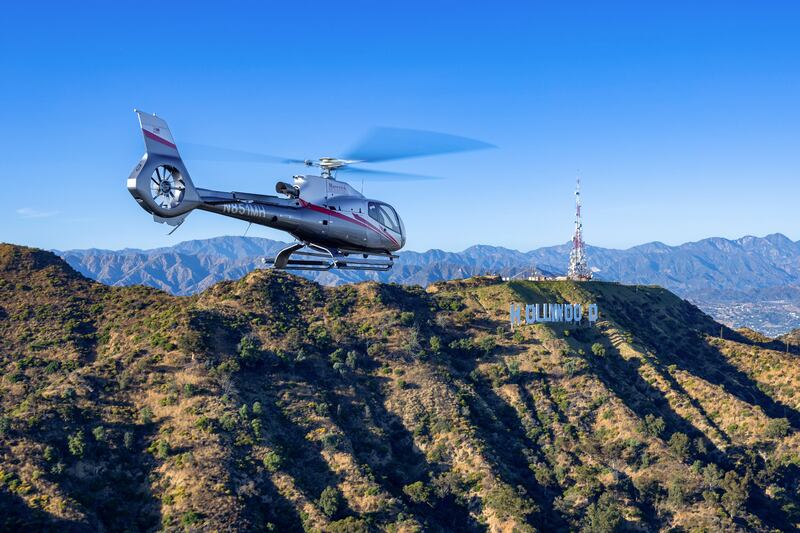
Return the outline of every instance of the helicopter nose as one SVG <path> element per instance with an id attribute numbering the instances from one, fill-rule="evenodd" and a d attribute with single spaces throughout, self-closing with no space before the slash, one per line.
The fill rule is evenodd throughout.
<path id="1" fill-rule="evenodd" d="M 406 233 L 404 224 L 402 218 L 398 217 L 400 225 L 400 238 L 401 236 L 400 244 L 400 248 L 404 247 L 406 243 Z"/>

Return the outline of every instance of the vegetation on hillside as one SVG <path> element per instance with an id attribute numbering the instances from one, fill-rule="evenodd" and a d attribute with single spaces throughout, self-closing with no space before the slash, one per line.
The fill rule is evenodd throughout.
<path id="1" fill-rule="evenodd" d="M 50 253 L 0 244 L 0 508 L 0 529 L 48 527 L 69 530 L 111 530 L 438 531 L 623 531 L 627 530 L 744 531 L 794 530 L 800 522 L 800 371 L 796 348 L 725 328 L 664 289 L 595 282 L 510 282 L 486 277 L 439 283 L 427 289 L 372 283 L 327 288 L 281 272 L 257 271 L 236 282 L 222 282 L 193 297 L 175 297 L 144 287 L 111 288 L 86 280 Z M 561 301 L 599 304 L 600 320 L 594 325 L 540 324 L 509 328 L 508 304 Z"/>

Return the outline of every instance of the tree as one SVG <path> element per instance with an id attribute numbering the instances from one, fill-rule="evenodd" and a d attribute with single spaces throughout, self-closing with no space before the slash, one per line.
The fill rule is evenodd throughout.
<path id="1" fill-rule="evenodd" d="M 261 352 L 258 340 L 254 335 L 244 335 L 241 339 L 237 346 L 237 352 L 240 358 L 244 362 L 254 362 L 258 360 L 261 354 Z"/>
<path id="2" fill-rule="evenodd" d="M 404 486 L 403 491 L 414 503 L 428 503 L 430 496 L 430 490 L 422 481 L 418 481 Z"/>
<path id="3" fill-rule="evenodd" d="M 592 352 L 595 356 L 602 357 L 606 356 L 606 350 L 605 348 L 602 344 L 598 343 L 594 343 L 591 348 Z"/>
<path id="4" fill-rule="evenodd" d="M 612 533 L 618 530 L 622 523 L 622 516 L 618 507 L 609 493 L 606 492 L 601 494 L 597 501 L 588 506 L 581 530 L 585 533 Z"/>
<path id="5" fill-rule="evenodd" d="M 741 509 L 749 496 L 748 481 L 739 477 L 734 471 L 728 471 L 725 475 L 721 485 L 724 490 L 722 498 L 723 505 L 730 515 L 734 516 L 738 515 Z"/>
<path id="6" fill-rule="evenodd" d="M 689 440 L 688 436 L 683 433 L 677 432 L 670 437 L 668 445 L 673 454 L 682 461 L 686 461 L 689 456 L 690 451 Z"/>
<path id="7" fill-rule="evenodd" d="M 328 518 L 332 518 L 338 511 L 340 504 L 340 496 L 339 492 L 335 487 L 327 486 L 322 492 L 319 499 L 319 506 L 321 510 Z"/>

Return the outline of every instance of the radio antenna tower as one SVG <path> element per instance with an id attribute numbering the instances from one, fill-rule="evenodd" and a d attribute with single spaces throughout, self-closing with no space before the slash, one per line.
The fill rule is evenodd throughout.
<path id="1" fill-rule="evenodd" d="M 575 194 L 576 198 L 576 207 L 575 230 L 572 242 L 573 245 L 570 254 L 568 271 L 567 275 L 568 279 L 582 281 L 592 279 L 592 273 L 588 266 L 585 250 L 585 245 L 582 235 L 581 207 L 580 186 L 580 178 L 578 178 Z"/>

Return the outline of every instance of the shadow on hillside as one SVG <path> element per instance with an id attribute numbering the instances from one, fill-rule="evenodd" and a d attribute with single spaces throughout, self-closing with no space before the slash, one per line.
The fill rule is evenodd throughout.
<path id="1" fill-rule="evenodd" d="M 329 486 L 337 486 L 341 480 L 339 476 L 331 470 L 321 453 L 322 447 L 319 443 L 306 440 L 306 430 L 292 421 L 276 406 L 274 401 L 264 402 L 263 394 L 251 399 L 250 406 L 254 400 L 261 400 L 264 412 L 263 417 L 271 427 L 270 432 L 275 435 L 274 443 L 281 450 L 281 454 L 285 456 L 281 468 L 287 472 L 294 480 L 298 488 L 311 500 L 318 500 L 323 490 Z"/>
<path id="2" fill-rule="evenodd" d="M 618 350 L 612 346 L 607 346 L 605 357 L 587 357 L 586 359 L 592 372 L 642 421 L 649 415 L 662 418 L 665 423 L 665 430 L 660 436 L 664 441 L 668 441 L 673 434 L 680 432 L 692 437 L 702 438 L 708 451 L 719 452 L 715 445 L 701 432 L 672 409 L 663 393 L 649 383 L 641 376 L 639 369 L 642 363 L 638 358 L 624 359 Z"/>
<path id="3" fill-rule="evenodd" d="M 545 531 L 565 531 L 569 529 L 569 525 L 561 514 L 555 509 L 554 502 L 559 493 L 540 484 L 537 480 L 529 465 L 532 458 L 546 463 L 545 457 L 537 443 L 531 442 L 526 433 L 520 416 L 515 409 L 497 394 L 486 379 L 482 378 L 473 381 L 478 398 L 467 396 L 470 420 L 477 431 L 477 437 L 487 445 L 487 457 L 493 464 L 500 478 L 511 487 L 522 487 L 540 508 L 538 512 L 530 516 L 529 520 Z M 469 376 L 477 368 L 479 361 L 474 358 L 466 359 L 458 358 L 453 361 Z M 536 412 L 534 406 L 527 405 L 534 417 Z M 558 413 L 560 419 L 564 414 Z"/>
<path id="4" fill-rule="evenodd" d="M 145 450 L 147 444 L 157 429 L 157 425 L 111 424 L 92 418 L 85 418 L 80 411 L 62 403 L 58 409 L 61 417 L 44 417 L 44 422 L 37 429 L 37 435 L 43 448 L 52 447 L 57 458 L 45 465 L 46 470 L 59 463 L 66 466 L 62 474 L 45 473 L 43 477 L 57 483 L 68 498 L 80 503 L 90 517 L 108 530 L 121 531 L 129 529 L 150 530 L 157 528 L 161 521 L 161 501 L 154 495 L 149 477 L 155 465 L 152 455 Z M 75 435 L 78 430 L 82 430 L 85 450 L 82 460 L 74 457 L 67 448 L 68 436 Z M 124 402 L 98 400 L 98 412 L 108 405 L 125 405 Z M 99 440 L 93 434 L 92 430 L 101 427 L 105 430 L 105 436 Z M 132 437 L 129 447 L 125 444 L 125 433 L 130 433 Z M 72 423 L 65 427 L 62 418 L 70 419 Z"/>
<path id="5" fill-rule="evenodd" d="M 350 440 L 356 459 L 362 464 L 367 464 L 386 490 L 394 497 L 402 500 L 424 525 L 426 531 L 482 531 L 486 528 L 477 523 L 470 515 L 466 506 L 450 493 L 443 498 L 432 496 L 429 503 L 414 503 L 403 490 L 404 486 L 419 481 L 430 487 L 430 477 L 444 472 L 448 469 L 430 463 L 420 449 L 415 445 L 412 433 L 407 430 L 401 418 L 386 409 L 387 398 L 384 390 L 389 384 L 386 378 L 370 377 L 366 387 L 359 387 L 357 397 L 365 402 L 372 416 L 367 415 L 361 405 L 353 401 L 353 397 L 337 397 L 338 404 L 344 407 L 337 421 Z M 364 425 L 368 418 L 385 433 L 385 438 L 380 438 L 368 431 Z"/>
<path id="6" fill-rule="evenodd" d="M 696 307 L 676 298 L 677 303 L 669 309 L 669 314 L 662 310 L 660 314 L 649 316 L 635 306 L 618 304 L 614 309 L 614 321 L 633 335 L 636 342 L 645 345 L 655 354 L 663 366 L 671 364 L 715 385 L 724 387 L 726 391 L 740 400 L 753 405 L 759 405 L 768 416 L 775 418 L 786 417 L 794 428 L 800 429 L 800 412 L 775 400 L 759 389 L 754 381 L 728 361 L 719 349 L 709 344 L 704 335 L 718 335 L 720 326 Z M 761 345 L 728 328 L 722 327 L 724 337 L 755 346 Z"/>
<path id="7" fill-rule="evenodd" d="M 29 507 L 25 501 L 17 495 L 9 493 L 4 489 L 0 489 L 0 531 L 56 531 L 69 533 L 90 532 L 95 530 L 87 523 L 63 519 L 52 515 L 42 510 Z"/>

